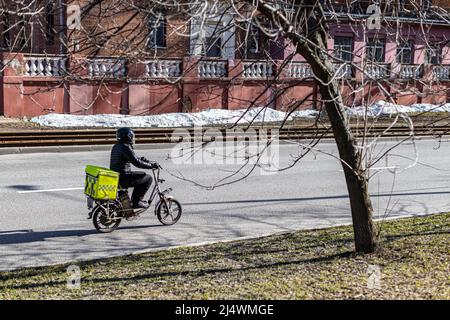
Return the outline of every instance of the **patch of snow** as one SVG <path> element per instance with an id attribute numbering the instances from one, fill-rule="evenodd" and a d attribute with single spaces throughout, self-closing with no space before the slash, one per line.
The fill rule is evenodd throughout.
<path id="1" fill-rule="evenodd" d="M 137 116 L 110 114 L 88 115 L 84 116 L 76 115 L 52 114 L 35 117 L 29 120 L 42 126 L 61 127 L 104 127 L 117 128 L 121 127 L 162 128 L 203 126 L 219 125 L 246 124 L 250 122 L 258 123 L 265 122 L 279 122 L 284 120 L 288 116 L 288 120 L 304 118 L 314 118 L 318 116 L 318 110 L 302 110 L 296 111 L 289 115 L 285 112 L 276 110 L 269 108 L 253 108 L 249 110 L 245 109 L 237 110 L 210 109 L 196 113 L 172 113 L 156 115 L 141 116 Z M 346 108 L 347 114 L 351 116 L 363 116 L 367 113 L 368 116 L 375 117 L 382 115 L 390 115 L 402 113 L 439 112 L 450 112 L 450 103 L 440 105 L 424 104 L 414 104 L 410 106 L 398 105 L 383 101 L 379 101 L 368 107 L 362 107 Z"/>
<path id="2" fill-rule="evenodd" d="M 415 113 L 436 112 L 450 112 L 450 103 L 443 104 L 439 105 L 427 104 L 424 103 L 420 104 L 413 104 L 409 106 L 401 105 L 397 105 L 389 102 L 383 101 L 379 101 L 368 107 L 361 107 L 347 108 L 346 111 L 348 115 L 353 116 L 363 116 L 366 114 L 372 117 L 376 117 L 382 115 L 386 115 Z"/>
<path id="3" fill-rule="evenodd" d="M 31 122 L 36 123 L 42 126 L 61 127 L 108 127 L 115 128 L 127 126 L 130 127 L 140 127 L 144 128 L 155 127 L 161 128 L 203 126 L 219 125 L 246 124 L 252 121 L 255 123 L 268 122 L 279 122 L 284 120 L 288 114 L 284 112 L 268 108 L 253 108 L 249 110 L 244 109 L 237 110 L 210 109 L 196 113 L 172 113 L 156 115 L 141 116 L 137 116 L 110 114 L 88 115 L 84 116 L 76 115 L 52 114 L 45 115 L 32 118 Z M 317 110 L 301 110 L 293 113 L 288 119 L 299 118 L 308 118 L 315 117 L 319 114 Z"/>

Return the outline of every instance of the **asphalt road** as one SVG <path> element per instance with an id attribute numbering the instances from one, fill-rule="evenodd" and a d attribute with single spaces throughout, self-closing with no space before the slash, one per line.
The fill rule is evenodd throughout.
<path id="1" fill-rule="evenodd" d="M 342 170 L 338 161 L 327 153 L 313 152 L 291 169 L 272 175 L 264 175 L 258 170 L 242 181 L 213 190 L 205 190 L 189 182 L 177 179 L 166 172 L 166 185 L 174 188 L 173 194 L 184 206 L 184 215 L 177 225 L 169 227 L 161 226 L 151 210 L 134 222 L 124 222 L 113 234 L 98 234 L 88 218 L 83 190 L 78 189 L 84 185 L 84 167 L 88 164 L 109 165 L 109 152 L 102 151 L 88 152 L 18 154 L 0 156 L 0 270 L 114 256 L 151 249 L 257 236 L 305 228 L 316 228 L 351 222 L 347 194 Z M 443 142 L 437 150 L 435 141 L 421 140 L 414 144 L 408 143 L 396 149 L 387 162 L 383 161 L 376 164 L 371 181 L 371 191 L 376 217 L 382 217 L 388 212 L 390 216 L 426 214 L 450 210 L 450 142 Z M 176 164 L 166 158 L 171 149 L 158 148 L 150 150 L 141 150 L 141 154 L 162 164 L 172 174 L 177 173 L 200 184 L 211 185 L 235 170 L 238 165 Z M 280 145 L 279 150 L 281 166 L 288 164 L 298 152 L 298 147 L 291 145 Z M 336 150 L 333 143 L 322 143 L 317 147 L 322 151 L 336 156 Z M 393 145 L 393 142 L 382 142 L 374 151 L 375 155 Z M 415 153 L 416 147 L 420 162 L 411 167 Z M 396 175 L 389 172 L 385 167 L 396 168 Z"/>

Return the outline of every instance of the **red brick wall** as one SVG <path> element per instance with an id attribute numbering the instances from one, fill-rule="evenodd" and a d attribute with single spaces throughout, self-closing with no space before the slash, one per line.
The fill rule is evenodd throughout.
<path id="1" fill-rule="evenodd" d="M 5 7 L 9 10 L 9 27 L 10 25 L 9 37 L 12 44 L 16 43 L 16 46 L 9 48 L 2 48 L 5 50 L 18 51 L 28 53 L 40 53 L 55 54 L 59 53 L 60 47 L 60 39 L 58 34 L 61 34 L 61 28 L 60 17 L 61 9 L 57 8 L 57 3 L 55 0 L 53 13 L 55 34 L 54 35 L 54 43 L 47 42 L 46 31 L 47 22 L 45 9 L 44 11 L 42 7 L 43 1 L 38 1 L 36 9 L 32 6 L 26 7 L 29 9 L 23 12 L 32 13 L 25 16 L 24 25 L 20 25 L 21 17 L 22 16 L 11 13 L 19 9 L 25 10 L 23 9 L 27 6 L 21 5 L 16 6 L 12 0 L 5 0 L 4 3 Z M 19 46 L 17 40 L 22 29 L 25 29 L 25 37 L 27 40 L 25 46 Z M 5 31 L 0 24 L 0 35 Z M 34 14 L 37 10 L 41 14 Z M 0 22 L 3 17 L 0 17 Z M 33 2 L 29 0 L 28 3 Z M 0 43 L 2 39 L 0 38 Z"/>
<path id="2" fill-rule="evenodd" d="M 179 36 L 180 30 L 189 33 L 189 26 L 186 21 L 171 13 L 168 13 L 166 47 L 155 49 L 147 48 L 145 44 L 148 36 L 149 29 L 147 23 L 147 17 L 143 13 L 133 16 L 135 11 L 123 6 L 124 1 L 109 0 L 111 1 L 104 1 L 102 7 L 96 6 L 87 16 L 82 19 L 83 32 L 73 31 L 69 32 L 69 44 L 77 40 L 80 44 L 80 49 L 74 51 L 74 46 L 70 47 L 71 52 L 87 56 L 127 56 L 131 58 L 136 52 L 140 51 L 139 57 L 162 57 L 166 58 L 175 57 L 183 57 L 189 53 L 189 37 Z M 110 39 L 107 43 L 102 43 L 102 48 L 98 51 L 92 47 L 96 47 L 103 38 Z M 90 1 L 86 0 L 78 1 L 69 1 L 67 2 L 79 4 L 82 8 Z M 111 34 L 120 27 L 120 33 L 108 37 L 104 36 L 106 31 Z M 91 38 L 85 33 L 89 33 L 95 37 Z M 174 31 L 177 29 L 178 33 Z"/>

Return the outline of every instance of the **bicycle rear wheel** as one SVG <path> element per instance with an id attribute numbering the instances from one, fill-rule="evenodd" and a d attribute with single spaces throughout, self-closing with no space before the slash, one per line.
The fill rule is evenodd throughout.
<path id="1" fill-rule="evenodd" d="M 109 233 L 114 231 L 119 226 L 121 222 L 121 218 L 120 211 L 116 203 L 109 203 L 104 206 L 99 205 L 94 209 L 93 218 L 93 222 L 94 226 L 98 232 L 103 233 Z M 107 214 L 109 210 L 109 215 Z"/>

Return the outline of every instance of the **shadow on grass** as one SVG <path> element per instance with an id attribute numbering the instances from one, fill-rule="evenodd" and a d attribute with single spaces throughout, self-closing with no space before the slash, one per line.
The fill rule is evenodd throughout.
<path id="1" fill-rule="evenodd" d="M 353 244 L 353 239 L 347 236 L 339 238 L 339 232 L 335 230 L 331 233 L 326 232 L 317 234 L 299 233 L 282 236 L 273 236 L 261 239 L 225 244 L 207 246 L 192 252 L 175 252 L 165 257 L 159 252 L 136 256 L 126 256 L 112 259 L 101 259 L 79 263 L 81 267 L 94 266 L 100 262 L 108 265 L 100 267 L 103 269 L 110 268 L 111 274 L 107 270 L 100 273 L 105 277 L 100 277 L 95 273 L 96 277 L 82 279 L 85 284 L 97 284 L 122 283 L 151 280 L 162 278 L 167 281 L 180 276 L 197 277 L 223 273 L 252 271 L 301 264 L 317 264 L 356 256 L 357 255 L 346 246 Z M 251 258 L 251 265 L 222 268 L 209 267 L 202 270 L 195 270 L 195 266 L 190 265 L 191 270 L 184 270 L 177 272 L 159 272 L 155 270 L 132 276 L 117 275 L 113 273 L 115 265 L 124 266 L 130 265 L 130 268 L 134 268 L 133 264 L 148 261 L 164 265 L 166 260 L 172 264 L 198 260 L 214 262 L 216 256 L 220 259 L 224 257 L 232 258 L 245 263 L 241 256 Z M 43 275 L 45 279 L 30 279 L 35 283 L 7 285 L 0 285 L 0 291 L 8 289 L 30 289 L 44 287 L 65 285 L 65 266 L 57 266 L 49 268 L 40 268 L 7 273 L 3 276 L 0 272 L 0 280 L 9 279 L 17 279 Z M 407 224 L 402 227 L 410 230 L 398 229 L 395 224 L 388 234 L 382 236 L 379 243 L 383 246 L 388 246 L 390 242 L 416 236 L 437 236 L 450 234 L 450 230 L 446 224 L 441 222 L 437 225 L 431 220 L 428 230 L 412 232 L 416 226 L 415 224 Z M 277 261 L 261 262 L 260 254 L 285 254 Z M 325 252 L 319 253 L 314 257 L 301 257 L 309 253 L 319 252 L 328 249 L 341 252 L 330 254 Z M 58 277 L 63 280 L 48 281 L 49 275 Z M 153 270 L 159 267 L 153 265 Z M 406 230 L 402 233 L 397 232 L 401 230 Z"/>
<path id="2" fill-rule="evenodd" d="M 258 270 L 267 268 L 271 268 L 296 264 L 307 264 L 325 262 L 340 258 L 346 258 L 354 255 L 355 254 L 349 251 L 341 253 L 307 259 L 302 259 L 285 261 L 238 268 L 217 268 L 201 270 L 189 270 L 178 272 L 163 272 L 147 273 L 130 277 L 115 277 L 101 278 L 83 279 L 85 284 L 99 283 L 120 282 L 139 281 L 160 278 L 187 276 L 201 276 L 222 273 L 236 272 Z M 0 286 L 0 290 L 9 289 L 32 289 L 42 287 L 65 285 L 67 281 L 48 281 L 46 282 L 36 283 L 5 286 Z M 54 271 L 65 271 L 65 268 L 59 268 Z"/>
<path id="3" fill-rule="evenodd" d="M 423 236 L 428 235 L 450 235 L 450 230 L 446 230 L 442 231 L 427 231 L 421 232 L 407 233 L 392 235 L 386 235 L 382 236 L 383 240 L 388 242 L 397 240 L 402 238 L 415 237 Z"/>

